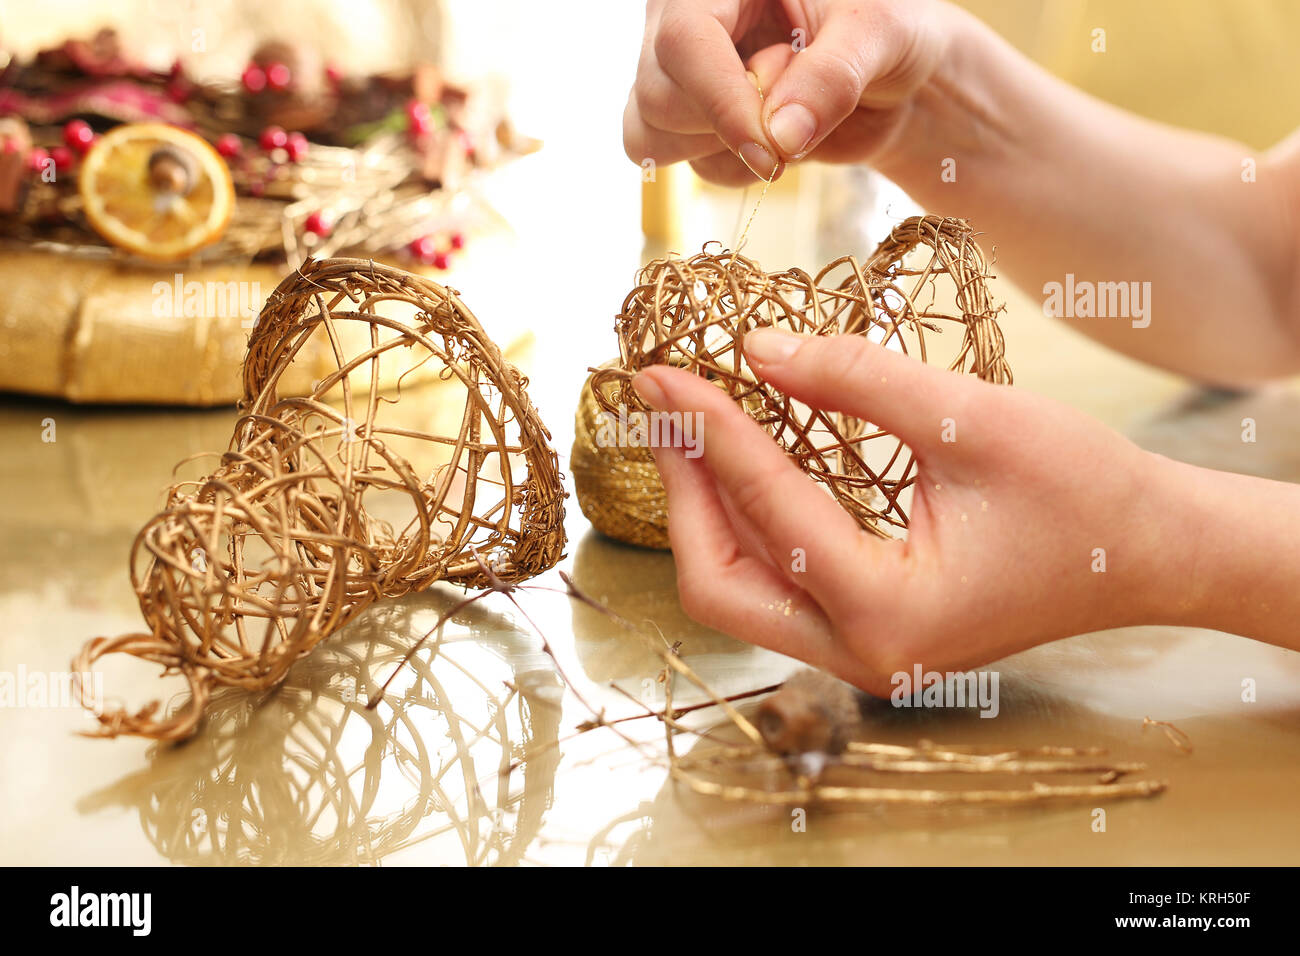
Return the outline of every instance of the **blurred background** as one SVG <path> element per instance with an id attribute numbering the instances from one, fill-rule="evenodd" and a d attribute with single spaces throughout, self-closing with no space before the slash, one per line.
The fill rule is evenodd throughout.
<path id="1" fill-rule="evenodd" d="M 354 72 L 385 70 L 430 59 L 459 79 L 503 78 L 509 89 L 509 113 L 519 128 L 545 141 L 543 152 L 490 178 L 487 193 L 513 229 L 522 247 L 465 292 L 491 328 L 493 311 L 511 310 L 510 299 L 496 299 L 500 287 L 526 287 L 564 302 L 558 317 L 530 323 L 544 347 L 578 328 L 597 337 L 605 332 L 640 262 L 667 249 L 690 253 L 709 240 L 734 241 L 757 190 L 727 191 L 699 183 L 685 166 L 658 170 L 652 183 L 622 154 L 620 117 L 636 66 L 644 7 L 636 1 L 531 3 L 519 0 L 321 0 L 306 7 L 269 0 L 127 0 L 30 4 L 0 1 L 0 44 L 10 52 L 27 53 L 103 26 L 118 26 L 132 49 L 162 66 L 199 43 L 202 52 L 184 53 L 188 68 L 200 75 L 237 75 L 261 39 L 286 36 L 318 44 L 324 57 Z M 1300 6 L 1288 0 L 1145 0 L 966 0 L 964 4 L 1038 62 L 1089 92 L 1153 118 L 1234 137 L 1261 150 L 1292 129 L 1300 112 L 1300 74 L 1294 69 L 1294 39 L 1300 26 Z M 770 267 L 814 264 L 837 254 L 867 252 L 893 222 L 915 211 L 906 198 L 866 170 L 811 166 L 791 171 L 776 185 L 749 241 L 748 253 Z M 1099 27 L 1108 31 L 1105 55 L 1090 51 L 1091 32 Z M 1096 347 L 1059 329 L 1082 352 Z M 1021 384 L 1038 386 L 1032 368 Z M 578 361 L 595 365 L 599 352 Z M 962 210 L 932 210 L 960 217 Z"/>

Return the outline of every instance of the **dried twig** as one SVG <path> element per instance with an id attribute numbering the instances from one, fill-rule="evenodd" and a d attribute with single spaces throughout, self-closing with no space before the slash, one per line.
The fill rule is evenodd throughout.
<path id="1" fill-rule="evenodd" d="M 1153 719 L 1148 716 L 1143 716 L 1143 729 L 1149 726 L 1160 727 L 1173 745 L 1180 753 L 1192 753 L 1193 747 L 1190 738 L 1186 733 L 1172 723 L 1167 721 Z"/>
<path id="2" fill-rule="evenodd" d="M 732 700 L 716 693 L 662 637 L 619 615 L 582 592 L 567 575 L 561 574 L 572 599 L 598 610 L 659 653 L 669 673 L 682 675 L 705 694 L 708 701 L 691 709 L 718 708 L 750 743 L 739 745 L 722 744 L 679 756 L 670 744 L 663 760 L 671 776 L 701 795 L 754 803 L 795 805 L 832 804 L 941 806 L 946 805 L 1018 806 L 1054 802 L 1150 797 L 1166 789 L 1164 781 L 1117 782 L 1122 775 L 1145 771 L 1145 764 L 1097 760 L 1105 753 L 1101 748 L 1047 747 L 986 753 L 921 740 L 916 747 L 858 741 L 849 742 L 842 754 L 832 756 L 828 762 L 850 772 L 916 775 L 948 773 L 1023 776 L 1038 774 L 1096 774 L 1100 783 L 1085 785 L 1047 785 L 1034 781 L 1028 788 L 989 790 L 934 790 L 822 784 L 806 779 L 781 755 L 772 753 L 757 730 L 735 707 Z M 729 777 L 756 770 L 791 774 L 796 787 L 789 789 L 750 786 L 703 777 L 695 768 L 704 768 Z M 667 734 L 681 728 L 670 700 L 663 711 L 654 715 L 665 722 Z M 595 726 L 609 726 L 603 715 Z"/>

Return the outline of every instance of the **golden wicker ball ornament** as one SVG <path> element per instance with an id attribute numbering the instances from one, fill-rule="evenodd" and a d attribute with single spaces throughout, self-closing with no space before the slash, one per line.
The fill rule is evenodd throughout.
<path id="1" fill-rule="evenodd" d="M 770 274 L 739 253 L 705 250 L 689 259 L 665 258 L 646 264 L 615 322 L 621 357 L 595 371 L 582 392 L 573 455 L 579 505 L 598 530 L 618 540 L 653 547 L 667 547 L 667 505 L 650 449 L 613 447 L 594 441 L 599 413 L 617 416 L 648 411 L 631 386 L 632 376 L 649 365 L 671 364 L 707 378 L 726 390 L 776 440 L 798 466 L 826 488 L 865 530 L 889 539 L 908 527 L 906 492 L 917 478 L 912 452 L 897 437 L 853 416 L 806 407 L 758 378 L 750 368 L 741 347 L 746 332 L 767 326 L 805 335 L 860 335 L 880 345 L 996 384 L 1012 381 L 989 287 L 989 265 L 967 221 L 919 215 L 902 221 L 863 264 L 851 256 L 840 257 L 813 275 L 797 268 Z"/>
<path id="2" fill-rule="evenodd" d="M 160 714 L 157 702 L 134 714 L 119 709 L 98 714 L 100 734 L 176 739 L 194 733 L 212 690 L 222 685 L 262 691 L 281 682 L 293 663 L 375 601 L 427 588 L 438 581 L 483 588 L 495 578 L 513 583 L 553 567 L 563 552 L 563 486 L 549 434 L 527 396 L 526 383 L 453 291 L 409 273 L 363 259 L 308 260 L 270 295 L 251 337 L 243 371 L 244 399 L 229 448 L 210 476 L 171 487 L 163 511 L 145 524 L 132 549 L 132 580 L 147 627 L 143 632 L 89 641 L 72 668 L 82 675 L 105 654 L 126 652 L 185 676 L 193 696 L 174 714 Z M 433 418 L 401 416 L 401 377 L 434 368 L 448 394 Z M 311 341 L 328 343 L 336 366 L 306 394 L 281 388 L 281 379 Z M 365 336 L 340 334 L 348 325 L 365 328 Z M 395 394 L 384 394 L 382 384 L 399 381 Z"/>

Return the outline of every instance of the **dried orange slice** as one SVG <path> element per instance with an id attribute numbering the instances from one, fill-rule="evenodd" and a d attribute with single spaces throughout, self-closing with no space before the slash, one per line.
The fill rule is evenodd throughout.
<path id="1" fill-rule="evenodd" d="M 234 210 L 235 196 L 231 175 L 222 157 L 201 137 L 165 124 L 143 123 L 118 126 L 104 134 L 84 157 L 79 173 L 79 190 L 87 219 L 97 232 L 115 246 L 157 261 L 179 260 L 220 239 Z"/>

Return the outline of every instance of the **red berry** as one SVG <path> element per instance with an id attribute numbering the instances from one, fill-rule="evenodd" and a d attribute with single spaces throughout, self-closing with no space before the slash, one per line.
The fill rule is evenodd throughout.
<path id="1" fill-rule="evenodd" d="M 309 145 L 307 138 L 300 132 L 288 133 L 284 146 L 291 162 L 298 162 L 306 157 Z"/>
<path id="2" fill-rule="evenodd" d="M 406 106 L 409 132 L 414 136 L 423 136 L 433 131 L 433 121 L 432 114 L 428 105 L 418 100 L 410 100 Z"/>
<path id="3" fill-rule="evenodd" d="M 408 249 L 414 258 L 426 264 L 431 263 L 438 253 L 434 239 L 430 236 L 423 236 L 414 240 L 409 244 Z"/>
<path id="4" fill-rule="evenodd" d="M 93 143 L 95 138 L 94 132 L 87 122 L 75 118 L 66 124 L 63 131 L 63 137 L 66 144 L 82 153 L 86 152 Z"/>
<path id="5" fill-rule="evenodd" d="M 247 66 L 242 75 L 242 82 L 244 87 L 248 92 L 256 94 L 261 92 L 266 88 L 268 80 L 266 73 L 258 64 L 252 63 Z"/>
<path id="6" fill-rule="evenodd" d="M 463 234 L 459 232 L 451 234 L 450 241 L 450 245 L 453 250 L 460 250 L 464 248 L 465 240 Z"/>
<path id="7" fill-rule="evenodd" d="M 50 157 L 53 161 L 57 171 L 63 171 L 71 168 L 74 161 L 74 154 L 67 146 L 56 146 L 50 150 Z"/>
<path id="8" fill-rule="evenodd" d="M 330 218 L 319 210 L 310 214 L 304 222 L 304 230 L 309 233 L 322 237 L 326 237 L 331 233 L 333 224 Z"/>
<path id="9" fill-rule="evenodd" d="M 341 69 L 333 63 L 325 65 L 325 73 L 327 80 L 333 88 L 337 88 L 341 83 L 343 79 L 343 74 Z"/>
<path id="10" fill-rule="evenodd" d="M 267 65 L 265 69 L 266 83 L 272 91 L 283 92 L 290 87 L 292 80 L 292 75 L 288 66 L 280 62 L 274 62 Z"/>
<path id="11" fill-rule="evenodd" d="M 433 266 L 440 270 L 445 270 L 449 268 L 449 257 L 447 252 L 443 251 L 439 251 L 434 254 L 431 261 Z"/>
<path id="12" fill-rule="evenodd" d="M 183 104 L 188 100 L 191 94 L 191 88 L 189 83 L 183 79 L 178 79 L 170 82 L 167 87 L 168 96 L 171 101 L 178 104 Z"/>
<path id="13" fill-rule="evenodd" d="M 268 152 L 275 149 L 285 147 L 288 139 L 286 132 L 281 127 L 275 126 L 269 126 L 262 131 L 259 139 L 259 143 L 262 149 Z"/>
<path id="14" fill-rule="evenodd" d="M 27 158 L 27 165 L 30 170 L 38 173 L 43 171 L 51 157 L 48 150 L 40 147 L 34 147 L 29 152 Z"/>
<path id="15" fill-rule="evenodd" d="M 217 150 L 220 155 L 229 159 L 240 155 L 243 150 L 243 143 L 239 136 L 233 133 L 224 133 L 218 139 L 216 145 Z"/>
<path id="16" fill-rule="evenodd" d="M 169 71 L 169 77 L 173 79 L 181 77 L 184 71 L 184 67 L 180 58 L 176 58 L 171 65 Z"/>

